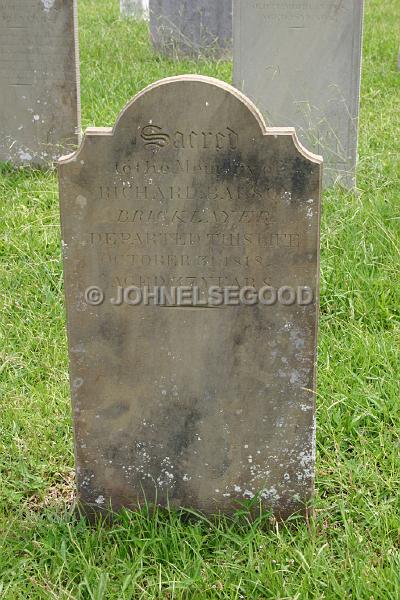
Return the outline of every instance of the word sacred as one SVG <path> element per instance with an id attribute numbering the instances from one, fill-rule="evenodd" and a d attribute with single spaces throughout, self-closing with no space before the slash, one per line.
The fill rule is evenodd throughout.
<path id="1" fill-rule="evenodd" d="M 158 125 L 150 124 L 143 127 L 140 134 L 145 146 L 150 149 L 164 148 L 170 144 L 177 149 L 214 149 L 218 151 L 225 150 L 236 150 L 238 147 L 239 135 L 232 129 L 228 126 L 222 131 L 215 132 L 203 131 L 199 132 L 193 130 L 185 132 L 178 131 L 172 132 L 168 132 Z"/>

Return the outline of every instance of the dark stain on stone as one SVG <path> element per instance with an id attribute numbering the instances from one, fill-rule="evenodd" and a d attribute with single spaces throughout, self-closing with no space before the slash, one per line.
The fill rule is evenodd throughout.
<path id="1" fill-rule="evenodd" d="M 242 155 L 240 151 L 225 151 L 221 154 L 216 154 L 215 158 L 216 170 L 216 176 L 217 182 L 226 182 L 234 179 L 237 175 L 239 168 L 242 163 Z"/>
<path id="2" fill-rule="evenodd" d="M 242 335 L 238 333 L 236 335 L 235 333 L 233 340 L 234 338 L 234 343 L 236 346 L 240 346 L 243 342 L 243 335 Z"/>
<path id="3" fill-rule="evenodd" d="M 309 182 L 311 174 L 312 174 L 313 166 L 310 162 L 304 160 L 303 158 L 296 157 L 293 162 L 292 187 L 293 193 L 297 196 L 301 196 L 304 194 L 305 190 L 309 188 Z"/>
<path id="4" fill-rule="evenodd" d="M 101 414 L 104 419 L 116 419 L 118 418 L 129 411 L 129 407 L 128 405 L 120 404 L 116 404 L 118 405 L 108 407 L 108 408 L 101 410 Z"/>
<path id="5" fill-rule="evenodd" d="M 122 352 L 123 346 L 124 346 L 127 333 L 126 323 L 122 320 L 118 320 L 117 318 L 114 318 L 113 321 L 103 320 L 100 324 L 99 328 L 99 332 L 102 338 L 113 346 L 113 348 L 118 352 Z"/>
<path id="6" fill-rule="evenodd" d="M 184 408 L 178 404 L 169 407 L 170 414 L 172 414 L 171 422 L 175 423 L 175 434 L 170 438 L 169 445 L 172 456 L 181 456 L 185 450 L 189 447 L 195 438 L 196 430 L 196 425 L 201 418 L 201 414 L 195 407 L 199 401 L 193 400 L 190 406 Z"/>

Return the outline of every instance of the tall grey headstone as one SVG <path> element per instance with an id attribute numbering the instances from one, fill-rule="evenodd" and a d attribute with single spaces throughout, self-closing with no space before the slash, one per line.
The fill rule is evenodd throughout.
<path id="1" fill-rule="evenodd" d="M 67 151 L 75 148 L 79 141 L 80 122 L 79 69 L 76 0 L 0 0 L 0 160 L 11 161 L 15 164 L 48 165 Z"/>
<path id="2" fill-rule="evenodd" d="M 79 498 L 88 513 L 124 507 L 136 508 L 145 501 L 196 509 L 208 513 L 233 511 L 244 501 L 258 496 L 264 507 L 283 517 L 304 509 L 313 492 L 315 433 L 315 379 L 319 268 L 319 224 L 322 158 L 305 151 L 292 128 L 268 128 L 254 105 L 242 94 L 225 83 L 205 77 L 183 76 L 159 81 L 136 96 L 121 113 L 114 128 L 88 129 L 78 152 L 59 160 L 61 213 L 72 394 Z"/>
<path id="3" fill-rule="evenodd" d="M 363 9 L 363 0 L 296 0 L 292 2 L 277 0 L 234 0 L 234 85 L 248 95 L 257 105 L 270 123 L 277 126 L 290 125 L 295 127 L 301 140 L 306 146 L 324 156 L 324 180 L 327 185 L 338 181 L 350 188 L 354 187 L 357 152 Z"/>
<path id="4" fill-rule="evenodd" d="M 173 56 L 187 55 L 192 56 L 200 56 L 227 57 L 231 55 L 232 39 L 232 0 L 174 0 L 150 0 L 150 16 L 151 34 L 155 48 L 162 53 Z"/>
<path id="5" fill-rule="evenodd" d="M 120 11 L 122 17 L 130 17 L 134 18 L 139 19 L 147 18 L 149 14 L 149 0 L 120 0 Z"/>

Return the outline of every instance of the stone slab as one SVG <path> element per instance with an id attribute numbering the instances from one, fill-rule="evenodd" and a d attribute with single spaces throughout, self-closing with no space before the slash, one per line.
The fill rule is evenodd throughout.
<path id="1" fill-rule="evenodd" d="M 148 0 L 120 0 L 120 12 L 122 17 L 130 17 L 134 18 L 139 19 L 147 18 L 149 14 L 149 4 Z"/>
<path id="2" fill-rule="evenodd" d="M 186 0 L 182 1 L 174 0 L 150 0 L 150 16 L 151 34 L 155 48 L 162 53 L 173 56 L 209 56 L 227 58 L 231 56 L 232 42 L 232 0 L 220 0 L 216 2 L 212 0 Z"/>
<path id="3" fill-rule="evenodd" d="M 256 104 L 270 123 L 276 126 L 295 126 L 300 139 L 307 147 L 324 156 L 324 182 L 329 185 L 337 181 L 350 188 L 354 187 L 357 152 L 363 9 L 363 0 L 296 0 L 292 2 L 277 0 L 234 0 L 234 85 L 247 94 Z"/>
<path id="4" fill-rule="evenodd" d="M 0 0 L 0 161 L 11 161 L 15 164 L 49 165 L 67 151 L 75 149 L 79 141 L 80 121 L 78 41 L 77 30 L 77 9 L 76 0 Z"/>
<path id="5" fill-rule="evenodd" d="M 198 76 L 182 76 L 158 81 L 139 94 L 123 109 L 114 128 L 88 129 L 78 152 L 59 160 L 60 196 L 72 398 L 79 498 L 87 513 L 138 506 L 146 501 L 210 512 L 232 513 L 244 501 L 258 496 L 265 508 L 282 517 L 304 508 L 313 491 L 315 435 L 315 372 L 319 274 L 319 224 L 322 159 L 306 151 L 298 141 L 293 128 L 267 128 L 255 106 L 236 89 L 217 80 Z M 212 285 L 229 291 L 229 286 L 250 286 L 258 290 L 267 285 L 276 291 L 289 286 L 312 289 L 307 302 L 265 304 L 214 305 L 205 294 Z M 120 288 L 131 286 L 144 290 L 156 286 L 189 286 L 200 289 L 202 305 L 117 303 Z"/>

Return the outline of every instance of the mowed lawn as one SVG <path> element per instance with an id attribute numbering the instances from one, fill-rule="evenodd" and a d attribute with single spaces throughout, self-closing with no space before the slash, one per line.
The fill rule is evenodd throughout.
<path id="1" fill-rule="evenodd" d="M 265 515 L 251 522 L 244 508 L 232 521 L 183 518 L 180 514 L 125 513 L 111 528 L 90 526 L 73 513 L 74 468 L 60 243 L 57 174 L 0 167 L 1 330 L 0 347 L 0 598 L 19 600 L 46 598 L 98 600 L 103 599 L 338 599 L 394 600 L 400 598 L 399 521 L 399 383 L 400 111 L 400 73 L 396 68 L 399 39 L 400 7 L 398 0 L 366 0 L 358 186 L 357 196 L 336 188 L 325 192 L 322 229 L 322 268 L 318 390 L 318 440 L 315 516 L 307 521 L 297 517 L 282 525 Z M 119 21 L 118 0 L 80 0 L 80 27 L 83 125 L 111 126 L 127 99 L 149 83 L 169 75 L 192 71 L 231 81 L 230 63 L 166 61 L 152 53 L 146 24 Z"/>

